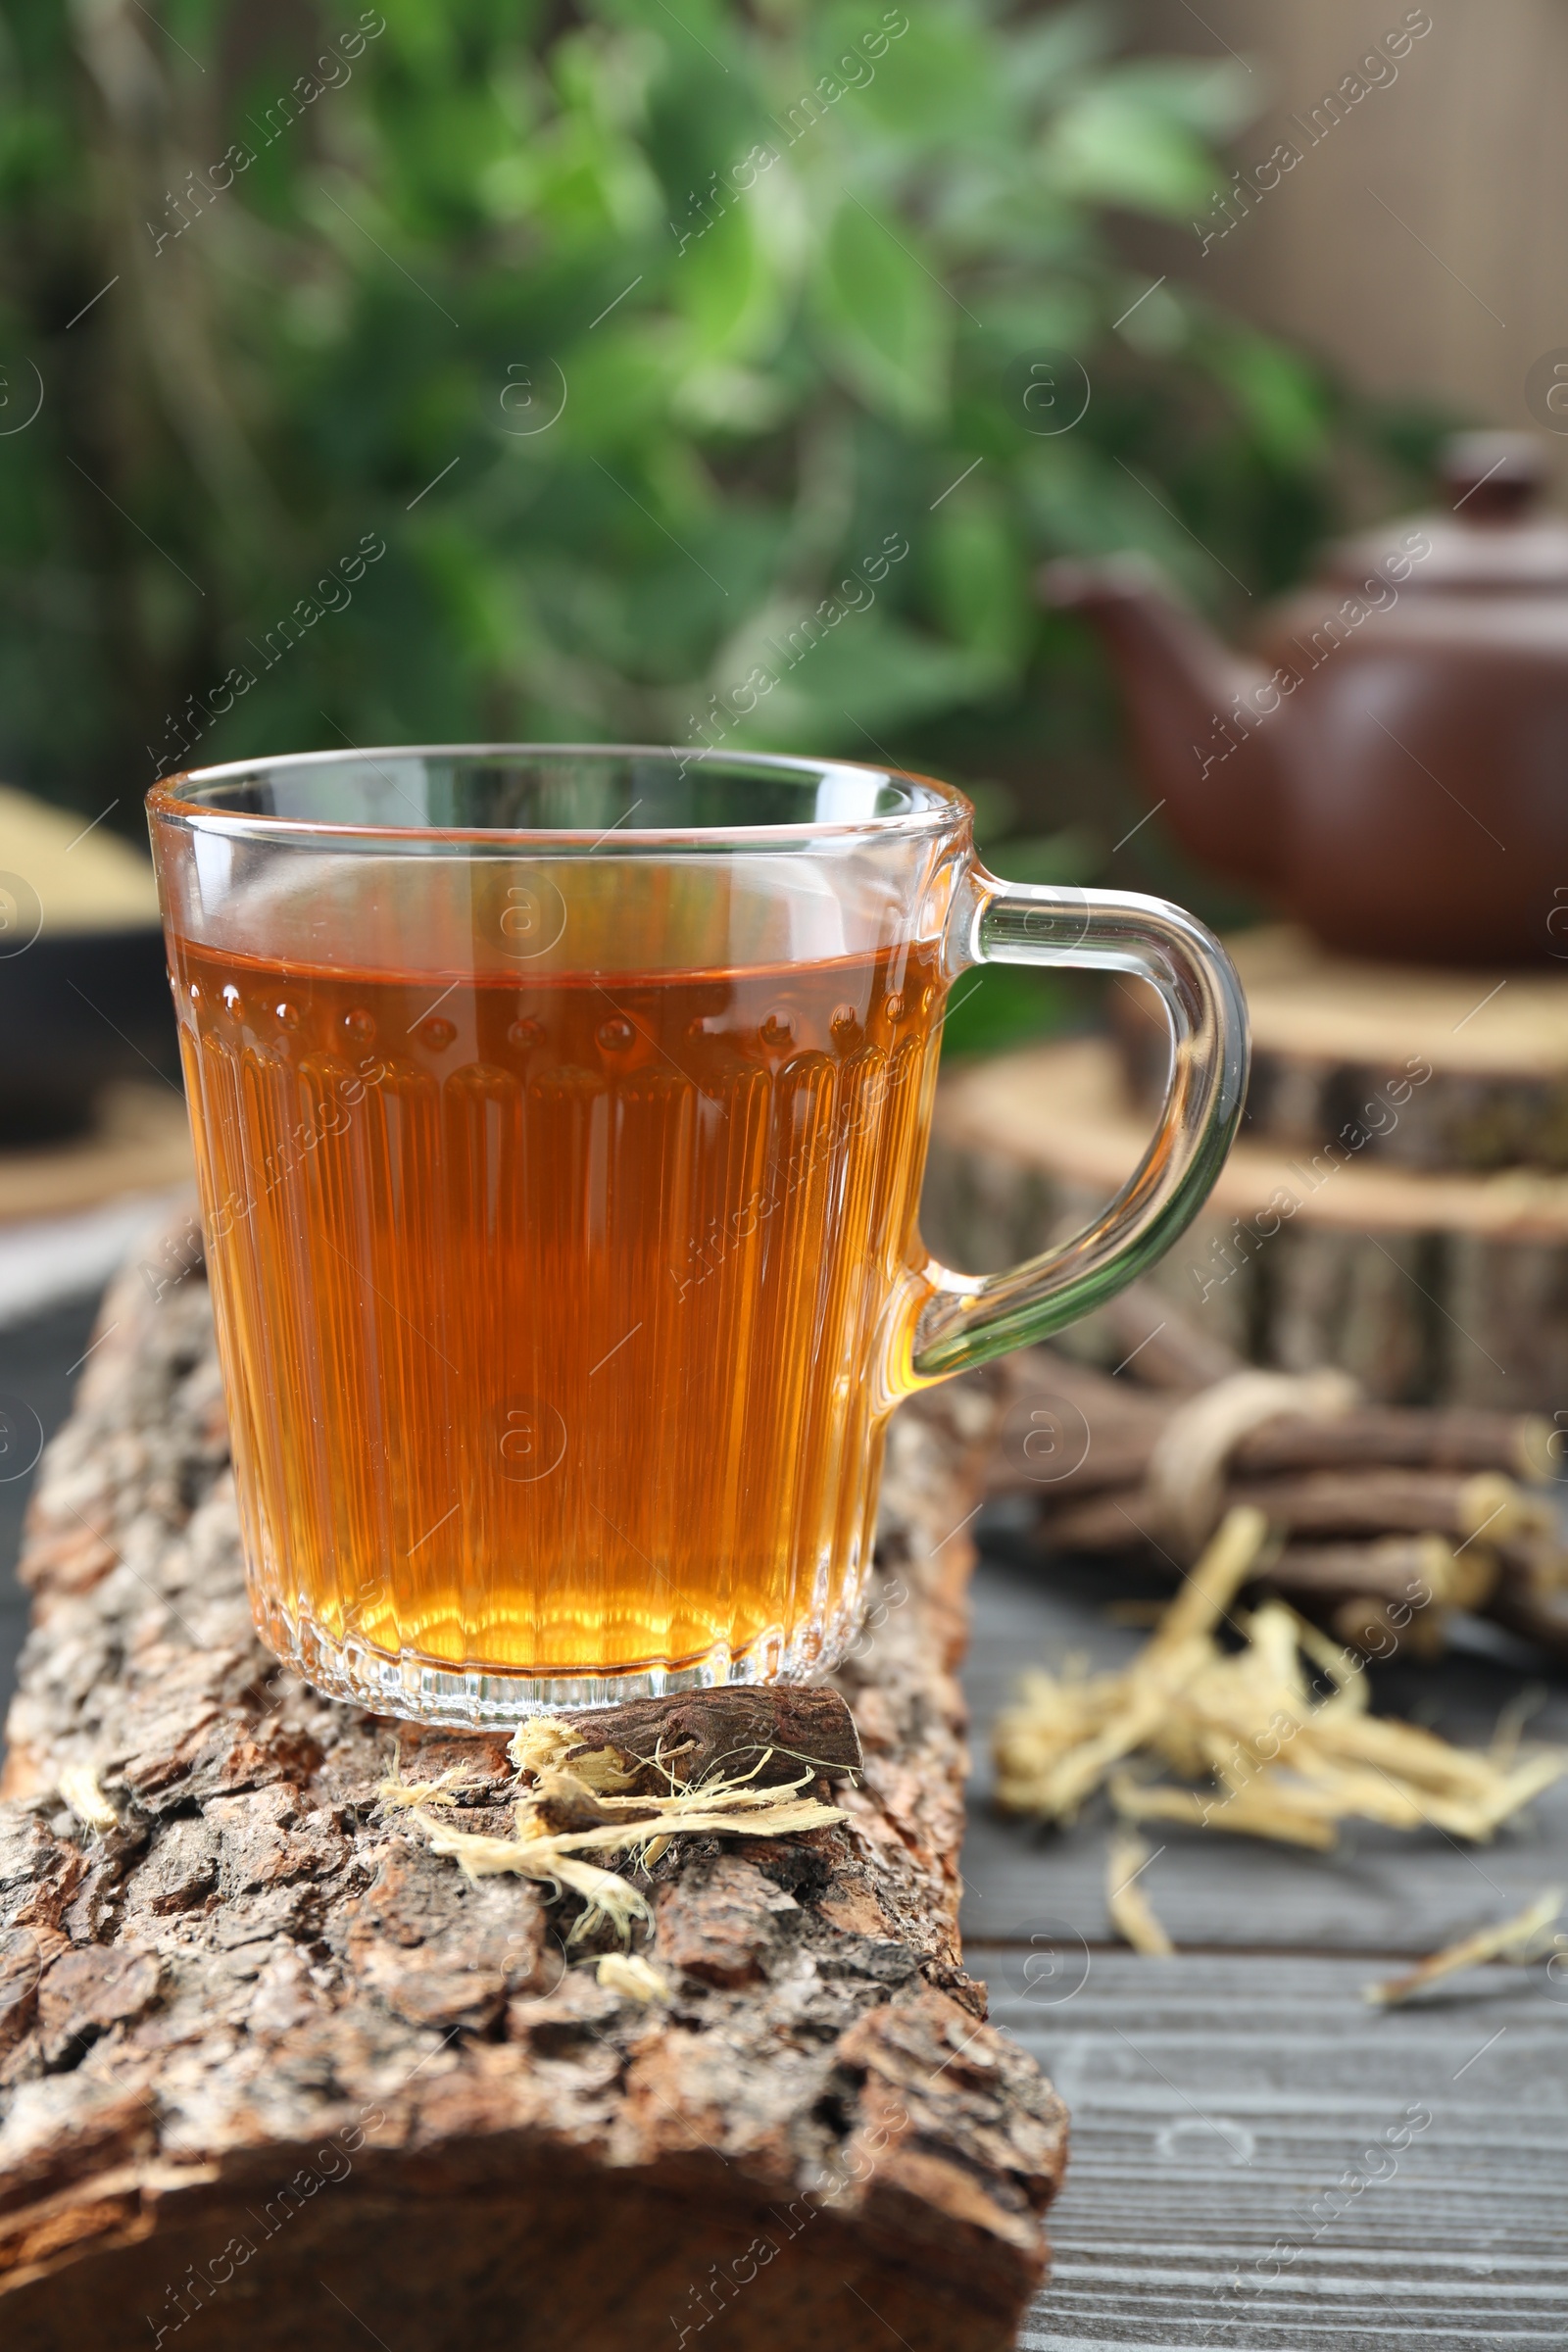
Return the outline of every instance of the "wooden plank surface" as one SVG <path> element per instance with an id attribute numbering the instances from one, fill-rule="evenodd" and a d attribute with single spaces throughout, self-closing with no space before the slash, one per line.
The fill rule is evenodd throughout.
<path id="1" fill-rule="evenodd" d="M 1016 1949 L 970 1953 L 990 1971 L 995 2018 L 1047 2066 L 1073 2111 L 1073 2157 L 1054 2217 L 1054 2273 L 1019 2337 L 1029 2352 L 1072 2352 L 1072 2347 L 1232 2347 L 1241 2352 L 1441 2352 L 1441 2348 L 1562 2346 L 1568 2338 L 1568 1988 L 1552 1999 L 1540 1973 L 1493 1967 L 1422 2007 L 1381 2014 L 1363 2002 L 1364 1960 L 1196 1955 L 1161 1961 L 1095 1949 L 1075 1990 L 1070 1977 L 1026 1982 L 1027 1959 Z"/>
<path id="2" fill-rule="evenodd" d="M 993 2020 L 1038 2057 L 1070 2106 L 1073 2133 L 1067 2180 L 1054 2213 L 1054 2274 L 1018 2339 L 1027 2352 L 1503 2352 L 1568 2344 L 1568 1985 L 1539 1967 L 1479 1969 L 1395 2012 L 1368 2006 L 1362 1988 L 1413 1953 L 1513 1909 L 1568 1871 L 1568 1801 L 1544 1801 L 1526 1828 L 1489 1848 L 1464 1849 L 1436 1834 L 1404 1840 L 1366 1829 L 1338 1855 L 1281 1854 L 1254 1841 L 1172 1831 L 1141 1883 L 1182 1950 L 1171 1960 L 1143 1959 L 1112 1943 L 1104 1906 L 1105 1816 L 1045 1840 L 989 1813 L 984 1736 L 979 1737 L 963 1863 L 967 1965 L 990 1984 Z M 976 1583 L 974 1640 L 965 1681 L 979 1736 L 1030 1660 L 1079 1654 L 1109 1665 L 1142 1638 L 1106 1620 L 1107 1580 L 999 1558 L 995 1537 Z M 1378 1700 L 1462 1738 L 1484 1738 L 1525 1678 L 1516 1660 L 1466 1657 L 1384 1674 Z M 1568 1694 L 1559 1672 L 1530 1730 L 1568 1737 Z"/>

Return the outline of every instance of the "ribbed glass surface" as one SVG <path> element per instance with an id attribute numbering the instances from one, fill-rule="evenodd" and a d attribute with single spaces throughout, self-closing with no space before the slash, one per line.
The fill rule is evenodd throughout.
<path id="1" fill-rule="evenodd" d="M 942 991 L 931 948 L 697 973 L 469 972 L 456 982 L 223 955 L 171 940 L 251 1569 L 270 1637 L 330 1687 L 379 1687 L 436 1715 L 515 1716 L 520 1700 L 804 1671 L 843 1642 L 868 1549 L 880 1441 L 872 1359 L 884 1309 L 910 1257 Z"/>

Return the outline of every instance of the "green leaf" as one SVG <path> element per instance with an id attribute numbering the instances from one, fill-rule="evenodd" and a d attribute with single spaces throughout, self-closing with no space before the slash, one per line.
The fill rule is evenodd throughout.
<path id="1" fill-rule="evenodd" d="M 1267 93 L 1260 76 L 1241 60 L 1208 62 L 1156 56 L 1124 63 L 1105 74 L 1100 86 L 1106 96 L 1126 105 L 1137 105 L 1176 122 L 1204 137 L 1219 139 L 1231 136 L 1258 116 Z"/>
<path id="2" fill-rule="evenodd" d="M 682 225 L 685 237 L 665 280 L 673 300 L 691 326 L 694 361 L 748 361 L 774 348 L 782 334 L 795 275 L 786 236 L 779 235 L 777 210 L 761 183 L 754 191 L 731 196 L 728 208 L 706 224 L 700 213 Z"/>
<path id="3" fill-rule="evenodd" d="M 557 457 L 558 445 L 607 449 L 636 442 L 645 435 L 658 432 L 679 373 L 678 335 L 671 321 L 632 317 L 617 326 L 618 313 L 595 333 L 586 334 L 563 356 L 561 366 L 567 387 L 565 406 L 546 451 L 543 439 L 517 438 L 516 447 L 534 461 Z M 537 378 L 542 386 L 550 383 L 547 369 Z"/>
<path id="4" fill-rule="evenodd" d="M 982 484 L 956 492 L 936 509 L 925 562 L 937 615 L 951 638 L 993 661 L 1001 671 L 1015 670 L 1025 654 L 1033 634 L 1025 557 L 1000 497 Z"/>
<path id="5" fill-rule="evenodd" d="M 952 991 L 941 1032 L 943 1058 L 1000 1053 L 1065 1027 L 1073 1004 L 1060 974 L 1007 965 L 993 965 L 961 976 Z"/>
<path id="6" fill-rule="evenodd" d="M 1135 550 L 1151 556 L 1164 572 L 1200 603 L 1211 599 L 1224 576 L 1179 516 L 1170 485 L 1141 453 L 1131 469 L 1071 435 L 1045 445 L 1020 468 L 1018 482 L 1043 544 L 1056 551 L 1098 556 Z"/>
<path id="7" fill-rule="evenodd" d="M 848 130 L 860 113 L 904 139 L 948 143 L 960 136 L 995 134 L 997 104 L 1006 102 L 999 83 L 1000 54 L 979 21 L 962 8 L 932 8 L 921 0 L 912 8 L 886 10 L 878 27 L 854 6 L 838 12 L 838 39 L 812 45 L 819 72 L 826 68 L 827 79 L 816 84 L 820 95 L 836 82 L 846 94 L 834 107 Z M 887 32 L 887 44 L 878 58 L 869 54 L 865 36 L 874 30 Z"/>
<path id="8" fill-rule="evenodd" d="M 1201 141 L 1191 129 L 1136 93 L 1102 84 L 1073 102 L 1058 115 L 1045 149 L 1048 173 L 1057 188 L 1083 201 L 1180 219 L 1205 204 L 1214 186 L 1215 168 Z"/>
<path id="9" fill-rule="evenodd" d="M 836 371 L 875 411 L 913 429 L 928 429 L 938 422 L 946 410 L 954 304 L 914 249 L 914 232 L 903 221 L 896 230 L 852 197 L 838 209 L 828 230 L 815 289 L 818 314 Z"/>
<path id="10" fill-rule="evenodd" d="M 1178 352 L 1188 340 L 1191 329 L 1190 314 L 1179 293 L 1167 285 L 1129 282 L 1123 294 L 1119 291 L 1115 298 L 1125 306 L 1115 330 L 1132 350 L 1156 359 Z"/>
<path id="11" fill-rule="evenodd" d="M 1103 854 L 1100 840 L 1084 826 L 1070 826 L 1051 835 L 1011 838 L 1002 842 L 988 860 L 993 870 L 1011 883 L 1054 886 L 1082 886 L 1092 884 L 1099 875 Z"/>
<path id="12" fill-rule="evenodd" d="M 1007 78 L 1028 98 L 1066 96 L 1088 67 L 1102 60 L 1114 46 L 1115 27 L 1102 0 L 1079 0 L 1079 5 L 1054 8 L 1047 16 L 1021 25 L 1011 46 Z"/>
<path id="13" fill-rule="evenodd" d="M 1322 382 L 1310 365 L 1265 336 L 1228 325 L 1212 337 L 1212 369 L 1217 378 L 1228 386 L 1267 454 L 1287 466 L 1312 461 L 1321 452 L 1326 424 Z"/>
<path id="14" fill-rule="evenodd" d="M 836 749 L 860 747 L 888 724 L 961 705 L 995 680 L 995 664 L 873 611 L 846 611 L 841 599 L 822 599 L 816 608 L 775 608 L 728 649 L 710 684 L 733 711 L 730 743 Z M 738 706 L 755 698 L 755 709 L 741 713 Z M 827 615 L 836 604 L 842 616 L 834 622 Z"/>

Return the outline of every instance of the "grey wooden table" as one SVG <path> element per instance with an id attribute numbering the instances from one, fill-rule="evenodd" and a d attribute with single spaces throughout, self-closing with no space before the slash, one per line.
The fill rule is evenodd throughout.
<path id="1" fill-rule="evenodd" d="M 1568 1788 L 1554 1791 L 1490 1847 L 1467 1848 L 1436 1830 L 1411 1838 L 1363 1828 L 1328 1856 L 1177 1829 L 1167 1833 L 1141 1882 L 1180 1951 L 1168 1960 L 1137 1957 L 1113 1939 L 1105 1908 L 1106 1815 L 1045 1838 L 991 1814 L 980 1736 L 964 1869 L 969 1965 L 991 1984 L 994 2015 L 1048 2067 L 1073 2111 L 1072 2166 L 1051 2222 L 1055 2271 L 1020 2340 L 1034 2352 L 1089 2347 L 1226 2347 L 1228 2352 L 1446 2352 L 1474 2347 L 1568 2346 L 1568 1978 L 1497 1965 L 1471 1972 L 1399 2010 L 1375 2010 L 1361 1996 L 1366 1983 L 1568 1881 Z M 1141 1639 L 1107 1619 L 1103 1578 L 1027 1565 L 1015 1546 L 981 1567 L 967 1687 L 977 1726 L 990 1722 L 1024 1665 L 1076 1653 L 1111 1665 Z M 1486 1653 L 1383 1674 L 1376 1703 L 1462 1740 L 1484 1741 L 1530 1667 L 1500 1640 Z M 1547 1677 L 1529 1734 L 1568 1740 L 1568 1682 Z"/>

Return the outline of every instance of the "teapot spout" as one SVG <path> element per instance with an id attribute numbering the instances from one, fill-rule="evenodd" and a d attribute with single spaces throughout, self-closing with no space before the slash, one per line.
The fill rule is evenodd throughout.
<path id="1" fill-rule="evenodd" d="M 1283 695 L 1278 680 L 1237 657 L 1164 591 L 1152 567 L 1138 558 L 1122 557 L 1094 563 L 1065 560 L 1048 565 L 1039 577 L 1042 602 L 1085 614 L 1107 648 L 1125 694 L 1139 768 L 1147 790 L 1164 807 L 1172 829 L 1194 856 L 1233 878 L 1255 885 L 1271 880 L 1280 834 L 1278 750 L 1267 725 Z"/>

